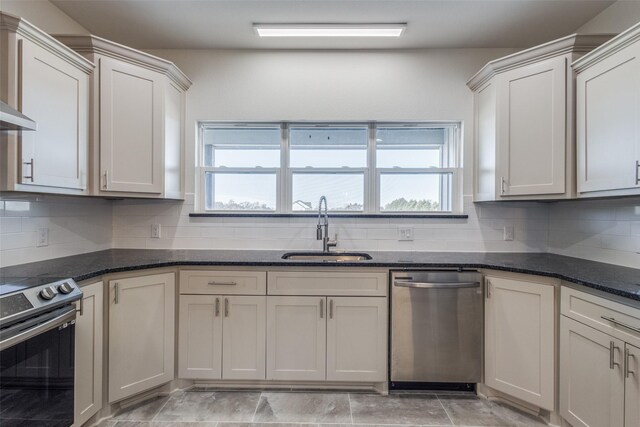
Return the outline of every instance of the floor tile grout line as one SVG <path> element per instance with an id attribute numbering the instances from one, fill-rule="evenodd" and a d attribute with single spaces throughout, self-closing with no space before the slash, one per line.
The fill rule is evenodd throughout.
<path id="1" fill-rule="evenodd" d="M 347 393 L 349 406 L 349 410 L 351 423 L 352 425 L 354 424 L 353 415 L 351 400 L 350 396 L 351 394 L 352 393 Z"/>
<path id="2" fill-rule="evenodd" d="M 167 400 L 163 403 L 157 411 L 149 421 L 155 421 L 155 419 L 162 410 L 172 398 L 172 396 L 171 394 L 167 396 Z"/>
<path id="3" fill-rule="evenodd" d="M 451 423 L 451 425 L 455 425 L 455 422 L 454 424 L 453 420 L 444 406 L 437 393 L 435 395 L 439 403 L 445 412 L 448 418 Z"/>
<path id="4" fill-rule="evenodd" d="M 251 423 L 255 423 L 255 419 L 263 394 L 263 392 L 261 391 L 257 401 L 256 405 L 251 421 Z"/>

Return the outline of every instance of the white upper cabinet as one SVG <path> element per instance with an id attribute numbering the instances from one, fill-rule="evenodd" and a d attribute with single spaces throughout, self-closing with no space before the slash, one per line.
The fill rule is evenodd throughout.
<path id="1" fill-rule="evenodd" d="M 577 76 L 577 178 L 579 197 L 630 195 L 640 194 L 640 23 L 572 64 Z"/>
<path id="2" fill-rule="evenodd" d="M 2 66 L 0 73 L 0 99 L 37 122 L 37 131 L 2 132 L 0 138 L 6 141 L 1 148 L 1 167 L 0 189 L 7 191 L 28 191 L 82 195 L 87 193 L 89 122 L 89 94 L 90 74 L 94 68 L 93 64 L 64 45 L 22 19 L 0 13 L 2 28 L 0 35 L 3 47 L 0 51 L 0 62 Z"/>
<path id="3" fill-rule="evenodd" d="M 467 83 L 474 93 L 475 184 L 474 189 L 474 201 L 501 200 L 527 200 L 571 198 L 575 195 L 575 168 L 573 94 L 574 77 L 569 65 L 575 59 L 610 39 L 609 35 L 573 35 L 492 61 L 482 69 Z"/>
<path id="4" fill-rule="evenodd" d="M 185 93 L 192 83 L 172 62 L 93 36 L 56 36 L 59 40 L 95 63 L 97 67 L 92 76 L 91 101 L 93 108 L 91 138 L 91 162 L 93 169 L 91 176 L 91 188 L 94 195 L 157 198 L 184 198 L 183 171 Z"/>

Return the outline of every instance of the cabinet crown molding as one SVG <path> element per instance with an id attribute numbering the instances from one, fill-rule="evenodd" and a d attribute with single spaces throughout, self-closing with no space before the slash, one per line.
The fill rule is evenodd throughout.
<path id="1" fill-rule="evenodd" d="M 571 65 L 575 72 L 579 72 L 594 65 L 640 39 L 640 22 L 599 46 L 587 54 L 573 62 Z"/>
<path id="2" fill-rule="evenodd" d="M 54 54 L 66 61 L 71 63 L 79 69 L 88 74 L 92 72 L 96 65 L 77 53 L 73 50 L 21 17 L 16 16 L 2 12 L 0 12 L 0 31 L 13 33 L 26 39 Z"/>
<path id="3" fill-rule="evenodd" d="M 573 34 L 568 36 L 517 52 L 507 56 L 490 61 L 481 69 L 466 83 L 471 90 L 475 90 L 494 76 L 503 72 L 545 59 L 572 53 L 584 53 L 589 52 L 611 39 L 616 34 Z"/>
<path id="4" fill-rule="evenodd" d="M 144 52 L 117 43 L 94 35 L 76 35 L 56 34 L 53 37 L 73 50 L 83 55 L 90 55 L 97 54 L 109 57 L 157 72 L 165 75 L 185 92 L 193 83 L 174 63 Z"/>

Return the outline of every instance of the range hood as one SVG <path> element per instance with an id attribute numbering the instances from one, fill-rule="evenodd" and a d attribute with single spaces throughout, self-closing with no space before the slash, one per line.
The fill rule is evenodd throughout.
<path id="1" fill-rule="evenodd" d="M 36 130 L 37 124 L 29 118 L 2 101 L 0 101 L 0 130 Z"/>

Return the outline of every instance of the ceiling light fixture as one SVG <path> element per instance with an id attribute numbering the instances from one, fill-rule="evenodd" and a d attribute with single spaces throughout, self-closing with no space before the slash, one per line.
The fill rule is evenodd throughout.
<path id="1" fill-rule="evenodd" d="M 259 37 L 397 37 L 401 36 L 406 28 L 406 23 L 399 24 L 254 24 L 253 27 Z"/>

